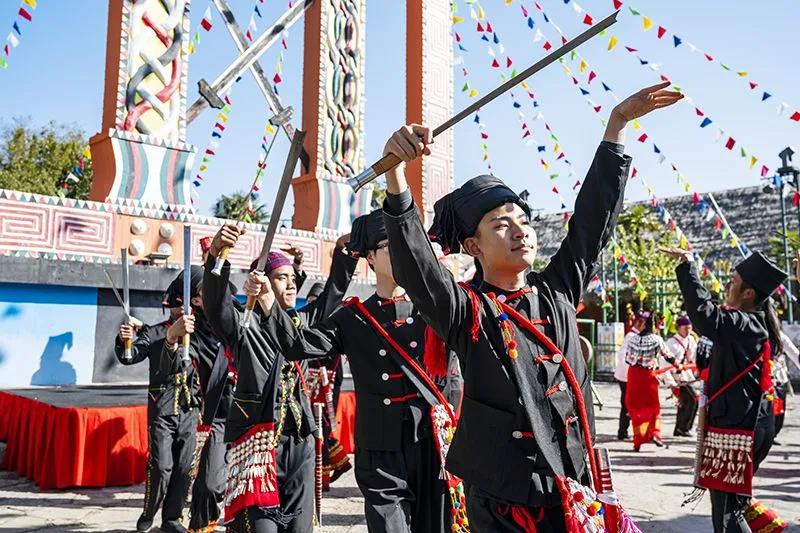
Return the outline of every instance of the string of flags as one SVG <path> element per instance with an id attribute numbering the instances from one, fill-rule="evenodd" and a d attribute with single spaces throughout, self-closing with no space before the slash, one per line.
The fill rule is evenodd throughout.
<path id="1" fill-rule="evenodd" d="M 749 169 L 757 172 L 760 178 L 768 177 L 770 171 L 769 167 L 763 164 L 757 167 L 759 157 L 737 140 L 733 135 L 722 128 L 704 111 L 700 108 L 696 101 L 686 95 L 686 102 L 691 103 L 696 117 L 700 120 L 699 125 L 701 129 L 713 130 L 708 127 L 715 123 L 716 131 L 714 142 L 718 143 L 724 139 L 723 147 L 731 152 L 739 154 L 739 158 Z M 661 81 L 673 81 L 665 73 L 661 72 L 661 66 L 641 56 L 637 48 L 623 44 L 625 50 L 635 57 L 639 65 L 654 72 L 660 72 Z M 590 25 L 594 24 L 594 20 L 589 12 L 584 9 L 573 0 L 569 0 L 573 7 L 573 11 L 579 16 L 583 14 L 583 23 Z M 544 13 L 538 1 L 535 6 L 541 12 L 546 22 L 550 23 L 562 36 L 562 41 L 566 40 L 563 33 Z M 619 41 L 612 36 L 614 47 L 610 40 L 608 49 L 610 52 Z M 681 87 L 673 83 L 673 89 L 682 91 Z M 603 82 L 603 88 L 608 92 L 608 85 Z M 574 50 L 570 55 L 573 59 L 577 56 Z M 590 84 L 593 75 L 597 76 L 590 70 Z"/>
<path id="2" fill-rule="evenodd" d="M 643 31 L 647 32 L 653 28 L 657 29 L 653 33 L 660 42 L 671 44 L 673 49 L 680 48 L 688 50 L 693 54 L 700 52 L 707 65 L 716 65 L 726 72 L 746 82 L 751 92 L 757 96 L 760 102 L 772 102 L 777 98 L 774 92 L 767 90 L 751 78 L 747 70 L 732 67 L 719 60 L 708 51 L 703 51 L 697 46 L 657 23 L 650 17 L 628 4 L 628 12 L 635 17 L 641 17 Z M 800 122 L 800 112 L 784 101 L 779 101 L 777 111 L 779 115 L 785 115 L 794 122 Z M 619 0 L 612 0 L 615 9 L 620 10 L 623 6 L 623 2 Z M 573 9 L 580 13 L 582 8 L 572 1 Z M 793 109 L 792 113 L 785 113 L 789 109 Z M 569 4 L 571 0 L 565 0 Z"/>
<path id="3" fill-rule="evenodd" d="M 750 252 L 727 224 L 725 217 L 713 207 L 694 190 L 691 184 L 678 169 L 674 162 L 669 161 L 669 165 L 676 176 L 678 183 L 683 185 L 686 193 L 693 193 L 692 200 L 703 218 L 714 222 L 715 228 L 721 232 L 723 240 L 727 240 L 731 246 L 739 249 L 745 255 Z M 600 113 L 602 106 L 595 103 L 591 98 L 591 93 L 588 86 L 596 79 L 600 82 L 605 92 L 609 94 L 618 103 L 620 99 L 607 83 L 600 78 L 583 57 L 571 53 L 572 60 L 580 59 L 579 71 L 583 73 L 588 72 L 586 86 L 582 86 L 569 67 L 561 59 L 563 72 L 571 79 L 573 85 L 577 87 L 595 113 Z M 640 132 L 636 138 L 638 142 L 651 144 L 654 153 L 660 164 L 667 162 L 666 154 L 655 143 L 650 135 L 644 130 L 639 122 L 634 120 L 632 124 L 633 129 Z M 548 18 L 540 5 L 536 3 L 537 10 L 541 13 L 544 19 L 560 33 L 562 39 L 566 39 L 560 28 Z M 655 192 L 645 179 L 641 179 L 651 197 L 656 199 Z M 637 169 L 633 168 L 633 176 L 637 176 Z M 677 234 L 680 242 L 682 234 Z M 605 121 L 601 117 L 601 121 L 605 126 Z M 652 207 L 657 208 L 656 203 Z"/>
<path id="4" fill-rule="evenodd" d="M 20 4 L 10 32 L 4 45 L 2 55 L 0 55 L 0 68 L 7 69 L 11 55 L 11 51 L 19 46 L 22 33 L 22 28 L 32 22 L 33 13 L 37 6 L 37 0 L 22 0 Z"/>
<path id="5" fill-rule="evenodd" d="M 211 8 L 209 4 L 206 9 L 200 22 L 200 26 L 205 33 L 209 33 L 213 26 L 213 22 Z M 190 55 L 194 54 L 201 41 L 200 30 L 196 29 L 190 41 L 188 47 L 188 51 Z"/>
<path id="6" fill-rule="evenodd" d="M 79 182 L 83 179 L 86 162 L 91 160 L 91 153 L 90 148 L 87 144 L 82 150 L 73 168 L 60 180 L 59 188 L 57 192 L 58 196 L 65 197 L 71 184 L 75 184 Z"/>
<path id="7" fill-rule="evenodd" d="M 213 126 L 209 141 L 206 146 L 203 152 L 198 171 L 192 183 L 194 187 L 191 192 L 195 195 L 198 195 L 197 189 L 202 186 L 204 179 L 204 175 L 213 159 L 218 154 L 220 143 L 223 137 L 232 109 L 231 90 L 223 98 L 225 104 L 221 110 L 217 113 L 215 122 Z M 237 82 L 242 78 L 240 77 L 235 81 Z M 194 197 L 192 201 L 194 204 Z"/>
<path id="8" fill-rule="evenodd" d="M 601 303 L 601 308 L 609 309 L 613 307 L 609 296 L 604 286 L 603 285 L 602 281 L 598 275 L 594 275 L 590 281 L 587 287 L 588 291 L 593 293 L 600 299 Z"/>

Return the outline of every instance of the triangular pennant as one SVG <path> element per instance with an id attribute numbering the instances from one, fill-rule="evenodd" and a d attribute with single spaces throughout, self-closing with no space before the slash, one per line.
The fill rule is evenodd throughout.
<path id="1" fill-rule="evenodd" d="M 660 40 L 663 37 L 666 32 L 666 29 L 662 26 L 659 25 L 657 29 L 657 36 Z"/>

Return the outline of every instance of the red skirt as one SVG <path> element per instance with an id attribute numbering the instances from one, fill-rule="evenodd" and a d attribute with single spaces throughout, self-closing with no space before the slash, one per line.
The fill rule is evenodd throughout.
<path id="1" fill-rule="evenodd" d="M 628 378 L 625 401 L 633 427 L 634 448 L 649 442 L 656 438 L 661 438 L 661 430 L 659 391 L 659 383 L 654 371 L 640 366 L 630 366 L 628 370 Z"/>

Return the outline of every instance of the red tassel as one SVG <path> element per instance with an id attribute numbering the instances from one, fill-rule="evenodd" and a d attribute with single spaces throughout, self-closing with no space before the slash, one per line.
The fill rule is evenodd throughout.
<path id="1" fill-rule="evenodd" d="M 761 355 L 762 361 L 760 383 L 760 387 L 762 392 L 768 395 L 774 395 L 774 387 L 772 377 L 771 344 L 768 340 L 764 342 Z"/>
<path id="2" fill-rule="evenodd" d="M 425 330 L 423 362 L 428 373 L 433 379 L 444 379 L 447 375 L 447 351 L 444 343 L 429 325 Z"/>
<path id="3" fill-rule="evenodd" d="M 471 337 L 471 341 L 473 344 L 477 343 L 481 325 L 480 302 L 478 295 L 466 282 L 460 282 L 459 285 L 466 290 L 470 297 L 471 307 L 472 322 L 470 330 Z"/>

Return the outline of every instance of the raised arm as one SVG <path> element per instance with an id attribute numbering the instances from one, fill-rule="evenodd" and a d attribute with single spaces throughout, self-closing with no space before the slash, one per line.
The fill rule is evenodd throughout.
<path id="1" fill-rule="evenodd" d="M 339 238 L 334 249 L 328 278 L 321 294 L 312 304 L 313 308 L 310 313 L 310 325 L 313 325 L 327 318 L 340 306 L 355 273 L 358 260 L 349 256 L 342 251 L 349 237 L 349 233 Z"/>
<path id="2" fill-rule="evenodd" d="M 333 315 L 312 326 L 303 325 L 298 328 L 288 313 L 275 304 L 270 313 L 266 326 L 273 338 L 278 340 L 279 347 L 285 358 L 289 360 L 300 360 L 326 358 L 344 353 L 341 330 L 335 316 L 341 313 L 352 313 L 346 309 L 340 309 Z"/>
<path id="3" fill-rule="evenodd" d="M 644 116 L 653 110 L 672 105 L 684 96 L 677 92 L 665 90 L 670 82 L 664 82 L 638 91 L 618 104 L 611 113 L 603 138 L 590 167 L 575 203 L 574 214 L 570 220 L 567 235 L 542 275 L 551 286 L 566 295 L 572 304 L 577 305 L 594 270 L 600 253 L 610 240 L 623 204 L 625 187 L 630 169 L 631 158 L 624 155 L 625 130 L 628 122 Z"/>
<path id="4" fill-rule="evenodd" d="M 413 203 L 404 172 L 404 162 L 386 173 L 387 195 L 384 205 L 384 216 L 393 273 L 397 283 L 405 289 L 415 306 L 429 325 L 451 346 L 455 346 L 459 337 L 464 335 L 464 325 L 469 315 L 470 301 L 466 291 L 459 286 L 450 272 L 441 265 L 436 257 L 427 234 L 423 227 L 417 207 Z M 420 126 L 406 126 L 394 134 L 385 146 L 384 154 L 393 153 L 405 162 L 431 153 L 428 147 L 433 141 L 430 129 Z"/>
<path id="5" fill-rule="evenodd" d="M 114 349 L 115 355 L 121 364 L 126 365 L 133 365 L 149 358 L 151 345 L 155 340 L 152 336 L 152 331 L 150 326 L 144 325 L 136 331 L 133 326 L 122 324 L 119 333 L 116 337 Z M 133 339 L 131 352 L 132 356 L 130 360 L 124 358 L 124 338 L 131 338 Z"/>
<path id="6" fill-rule="evenodd" d="M 230 290 L 230 263 L 226 261 L 220 275 L 216 276 L 211 272 L 214 267 L 216 256 L 223 247 L 234 247 L 239 236 L 245 232 L 231 225 L 226 225 L 221 228 L 212 241 L 209 251 L 204 270 L 202 295 L 204 311 L 212 328 L 227 345 L 234 345 L 238 339 L 239 331 L 239 312 L 232 303 L 233 295 Z"/>

